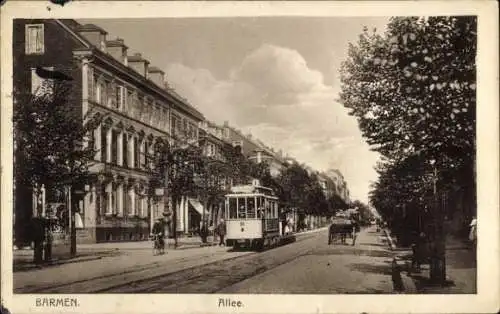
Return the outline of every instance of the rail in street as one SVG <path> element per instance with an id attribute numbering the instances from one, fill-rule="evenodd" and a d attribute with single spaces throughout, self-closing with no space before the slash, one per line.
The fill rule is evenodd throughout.
<path id="1" fill-rule="evenodd" d="M 33 284 L 23 285 L 22 279 L 16 280 L 16 282 L 19 286 L 14 289 L 15 293 L 87 293 L 106 292 L 136 282 L 151 280 L 158 277 L 169 276 L 174 276 L 176 273 L 199 269 L 223 261 L 227 261 L 245 256 L 259 254 L 259 253 L 248 251 L 242 251 L 234 252 L 226 248 L 210 247 L 205 247 L 182 252 L 176 251 L 170 251 L 164 256 L 158 256 L 154 257 L 149 249 L 146 253 L 148 261 L 155 261 L 133 266 L 128 266 L 121 269 L 118 267 L 110 271 L 103 273 L 96 273 L 92 276 L 85 277 L 86 264 L 84 262 L 78 270 L 84 278 L 71 280 L 55 284 L 49 283 L 51 278 L 44 278 L 43 273 L 38 276 L 42 279 L 45 279 L 45 284 Z M 300 242 L 314 235 L 314 233 L 322 230 L 314 230 L 316 231 L 303 233 L 298 235 L 297 242 Z M 115 263 L 122 262 L 126 256 L 119 256 L 112 260 L 105 261 L 109 265 Z M 76 266 L 73 265 L 69 271 L 74 272 Z M 182 254 L 173 258 L 167 255 Z M 47 270 L 53 274 L 55 270 Z M 51 276 L 48 272 L 44 277 Z M 72 274 L 75 279 L 79 277 Z M 21 274 L 21 276 L 26 276 L 26 274 Z M 132 254 L 139 254 L 135 252 Z"/>
<path id="2" fill-rule="evenodd" d="M 372 227 L 361 231 L 355 246 L 338 244 L 327 245 L 327 231 L 323 229 L 315 232 L 299 234 L 296 242 L 261 252 L 242 251 L 234 252 L 225 248 L 201 248 L 172 259 L 149 263 L 96 277 L 73 281 L 51 286 L 41 285 L 16 289 L 15 293 L 204 293 L 308 293 L 312 294 L 325 293 L 331 294 L 340 293 L 393 293 L 393 286 L 391 278 L 391 261 L 393 254 L 382 240 L 382 234 L 375 232 Z"/>

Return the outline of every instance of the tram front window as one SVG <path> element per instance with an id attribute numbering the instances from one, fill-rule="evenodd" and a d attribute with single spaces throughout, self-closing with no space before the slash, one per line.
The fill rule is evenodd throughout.
<path id="1" fill-rule="evenodd" d="M 238 198 L 238 218 L 242 219 L 246 219 L 246 198 Z"/>
<path id="2" fill-rule="evenodd" d="M 237 202 L 236 198 L 229 198 L 229 219 L 237 219 Z"/>
<path id="3" fill-rule="evenodd" d="M 248 197 L 247 200 L 247 218 L 255 218 L 256 216 L 255 199 L 254 197 Z"/>

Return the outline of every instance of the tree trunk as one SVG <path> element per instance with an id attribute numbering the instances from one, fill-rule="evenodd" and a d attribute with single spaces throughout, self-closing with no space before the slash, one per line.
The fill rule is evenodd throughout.
<path id="1" fill-rule="evenodd" d="M 435 215 L 437 216 L 434 222 L 433 231 L 434 232 L 431 250 L 430 269 L 430 281 L 435 284 L 444 285 L 446 281 L 446 262 L 445 253 L 446 249 L 445 242 L 446 237 L 444 225 L 444 214 L 439 206 L 437 201 L 436 203 L 435 208 Z"/>

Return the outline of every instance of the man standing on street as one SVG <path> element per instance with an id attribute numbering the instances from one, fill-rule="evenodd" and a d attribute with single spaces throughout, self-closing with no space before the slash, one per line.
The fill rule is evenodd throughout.
<path id="1" fill-rule="evenodd" d="M 43 253 L 44 251 L 43 244 L 45 240 L 45 225 L 43 219 L 39 217 L 33 217 L 31 223 L 31 240 L 34 244 L 34 260 L 35 264 L 41 264 L 43 261 Z"/>
<path id="2" fill-rule="evenodd" d="M 219 237 L 220 241 L 219 242 L 219 246 L 225 245 L 224 236 L 225 238 L 226 230 L 226 225 L 224 221 L 224 219 L 221 219 L 219 224 L 217 227 L 217 233 Z"/>

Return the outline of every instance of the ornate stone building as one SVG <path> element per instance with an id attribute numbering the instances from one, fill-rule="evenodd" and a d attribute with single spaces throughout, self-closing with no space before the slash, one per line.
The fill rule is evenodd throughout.
<path id="1" fill-rule="evenodd" d="M 166 85 L 163 72 L 149 63 L 141 54 L 127 55 L 128 48 L 122 39 L 108 39 L 106 31 L 95 25 L 81 25 L 73 20 L 18 20 L 15 28 L 14 43 L 26 55 L 15 62 L 15 68 L 26 74 L 24 79 L 33 84 L 33 79 L 29 78 L 30 69 L 35 65 L 57 68 L 74 78 L 74 109 L 81 113 L 82 120 L 95 116 L 102 118 L 102 123 L 91 135 L 91 140 L 84 145 L 94 145 L 97 151 L 95 162 L 90 169 L 94 176 L 92 183 L 81 187 L 83 193 L 77 202 L 84 226 L 79 232 L 79 242 L 125 241 L 145 239 L 149 233 L 152 221 L 164 212 L 164 199 L 151 184 L 152 157 L 156 146 L 167 140 L 173 146 L 183 141 L 198 146 L 198 125 L 205 117 Z M 187 200 L 183 199 L 178 209 L 178 231 L 184 231 L 185 212 L 189 210 Z M 23 84 L 23 76 L 13 82 Z M 47 45 L 52 42 L 57 43 L 54 47 Z"/>

